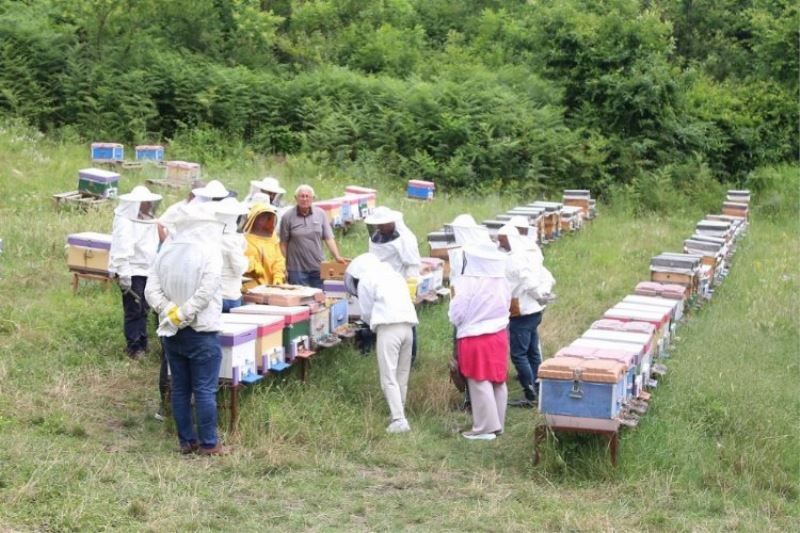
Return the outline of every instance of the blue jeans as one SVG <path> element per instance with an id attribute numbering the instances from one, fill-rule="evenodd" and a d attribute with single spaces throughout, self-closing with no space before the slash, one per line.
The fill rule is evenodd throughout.
<path id="1" fill-rule="evenodd" d="M 147 277 L 143 276 L 133 276 L 131 279 L 131 291 L 122 293 L 122 298 L 124 317 L 124 333 L 126 340 L 128 356 L 138 351 L 147 349 L 147 319 L 150 308 L 145 298 L 144 293 Z"/>
<path id="2" fill-rule="evenodd" d="M 538 327 L 542 318 L 542 312 L 511 318 L 509 324 L 509 339 L 511 360 L 517 371 L 519 380 L 526 398 L 532 401 L 536 399 L 536 391 L 535 384 L 538 374 L 538 369 L 542 361 L 541 354 L 539 348 Z"/>
<path id="3" fill-rule="evenodd" d="M 222 353 L 217 333 L 213 332 L 197 332 L 189 327 L 184 327 L 175 336 L 163 338 L 164 349 L 172 375 L 172 408 L 181 448 L 195 442 L 204 448 L 213 448 L 217 443 L 217 414 L 216 395 L 218 388 L 220 367 L 222 359 Z M 194 394 L 197 431 L 195 431 L 191 401 Z"/>
<path id="4" fill-rule="evenodd" d="M 319 269 L 316 271 L 300 271 L 288 270 L 288 280 L 289 284 L 308 286 L 320 289 L 324 288 Z"/>
<path id="5" fill-rule="evenodd" d="M 222 299 L 222 313 L 229 313 L 230 310 L 241 306 L 242 304 L 242 298 L 234 299 Z"/>

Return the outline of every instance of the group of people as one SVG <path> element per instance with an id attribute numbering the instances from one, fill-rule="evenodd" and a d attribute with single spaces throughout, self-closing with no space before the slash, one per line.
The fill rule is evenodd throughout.
<path id="1" fill-rule="evenodd" d="M 281 199 L 286 192 L 274 177 L 252 181 L 249 192 L 242 202 L 218 180 L 195 184 L 187 198 L 167 208 L 159 218 L 154 215 L 161 196 L 140 185 L 120 197 L 114 218 L 109 268 L 121 288 L 127 353 L 133 360 L 144 357 L 147 347 L 147 320 L 151 309 L 158 317 L 157 334 L 164 349 L 160 384 L 163 402 L 168 364 L 171 375 L 172 409 L 182 454 L 218 455 L 230 452 L 217 438 L 216 392 L 222 356 L 218 338 L 222 314 L 242 304 L 242 293 L 254 285 L 287 283 L 322 288 L 320 265 L 324 259 L 323 242 L 337 262 L 348 263 L 339 253 L 326 213 L 314 204 L 314 188 L 303 184 L 295 190 L 295 206 L 285 206 Z M 465 438 L 487 440 L 502 432 L 506 405 L 507 354 L 509 347 L 525 396 L 517 405 L 534 405 L 536 372 L 541 359 L 536 329 L 554 280 L 542 265 L 542 257 L 526 220 L 513 220 L 499 232 L 499 249 L 469 215 L 462 215 L 451 224 L 460 248 L 452 254 L 450 318 L 455 328 L 459 368 L 467 381 L 474 422 Z M 411 431 L 404 411 L 411 364 L 416 351 L 417 317 L 407 279 L 419 276 L 421 263 L 417 239 L 404 223 L 402 213 L 380 206 L 365 219 L 369 232 L 368 252 L 353 259 L 345 269 L 345 288 L 358 299 L 362 319 L 375 334 L 379 379 L 391 415 L 386 431 L 393 434 Z"/>
<path id="2" fill-rule="evenodd" d="M 147 351 L 147 322 L 151 309 L 159 316 L 157 332 L 163 348 L 160 387 L 163 401 L 166 390 L 167 363 L 171 374 L 172 407 L 182 452 L 214 455 L 227 453 L 228 449 L 219 443 L 216 431 L 216 394 L 222 354 L 218 336 L 221 325 L 221 313 L 242 305 L 242 293 L 249 285 L 292 283 L 321 288 L 320 264 L 324 257 L 322 242 L 326 243 L 335 259 L 343 263 L 324 212 L 313 204 L 314 189 L 303 184 L 295 191 L 296 207 L 285 207 L 281 200 L 285 191 L 274 177 L 252 181 L 248 194 L 242 202 L 218 180 L 194 184 L 187 198 L 167 208 L 159 218 L 154 215 L 161 196 L 140 185 L 120 197 L 113 223 L 109 270 L 116 278 L 122 293 L 125 338 L 128 358 L 139 360 Z M 192 400 L 196 415 L 192 416 Z"/>

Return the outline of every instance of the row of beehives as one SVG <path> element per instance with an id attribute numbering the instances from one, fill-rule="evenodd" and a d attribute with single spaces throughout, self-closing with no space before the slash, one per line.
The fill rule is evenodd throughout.
<path id="1" fill-rule="evenodd" d="M 550 426 L 602 430 L 616 430 L 622 425 L 634 427 L 647 408 L 651 390 L 658 385 L 658 378 L 666 373 L 666 368 L 660 360 L 666 357 L 676 327 L 692 305 L 699 304 L 712 296 L 714 288 L 727 274 L 736 243 L 746 229 L 750 192 L 730 190 L 723 209 L 735 203 L 737 211 L 707 216 L 697 223 L 694 234 L 684 242 L 684 253 L 663 253 L 652 258 L 650 264 L 650 280 L 638 284 L 633 293 L 611 308 L 578 339 L 557 352 L 554 357 L 543 362 L 539 369 L 539 409 Z"/>
<path id="2" fill-rule="evenodd" d="M 490 236 L 494 241 L 500 228 L 516 216 L 527 218 L 530 227 L 536 228 L 538 244 L 548 244 L 568 233 L 580 230 L 585 220 L 593 219 L 597 214 L 595 201 L 588 190 L 568 189 L 564 191 L 562 202 L 537 201 L 527 205 L 516 207 L 498 215 L 493 219 L 483 221 L 482 225 L 487 229 Z M 431 256 L 444 261 L 445 278 L 449 273 L 449 252 L 458 246 L 451 224 L 445 224 L 442 229 L 429 233 L 427 237 Z"/>
<path id="3" fill-rule="evenodd" d="M 298 358 L 306 358 L 313 354 L 310 350 L 329 346 L 338 342 L 337 336 L 352 336 L 351 320 L 358 319 L 360 313 L 357 300 L 346 292 L 343 281 L 344 265 L 333 262 L 322 262 L 323 291 L 306 287 L 281 287 L 261 286 L 250 290 L 243 297 L 248 304 L 232 310 L 229 315 L 224 315 L 225 328 L 221 334 L 225 356 L 221 377 L 246 382 L 255 380 L 265 373 L 285 369 Z M 594 203 L 587 191 L 568 191 L 578 197 L 579 205 L 568 205 L 552 202 L 543 202 L 509 211 L 509 217 L 519 214 L 528 218 L 534 228 L 542 228 L 550 243 L 563 232 L 580 229 L 583 219 L 595 216 Z M 332 225 L 345 224 L 348 211 L 356 217 L 349 221 L 364 219 L 375 207 L 377 191 L 360 187 L 346 187 L 344 197 L 316 202 L 325 212 Z M 281 336 L 282 346 L 278 346 L 277 325 L 271 326 L 271 342 L 262 341 L 261 347 L 256 349 L 228 337 L 244 338 L 254 335 L 249 328 L 237 334 L 243 316 L 247 316 L 248 321 L 258 320 L 260 315 L 279 315 L 285 317 Z M 446 262 L 438 257 L 423 258 L 419 276 L 410 290 L 418 302 L 430 294 L 442 289 Z M 554 219 L 557 229 L 550 231 Z M 565 197 L 565 203 L 572 200 Z M 492 235 L 497 233 L 489 228 Z"/>

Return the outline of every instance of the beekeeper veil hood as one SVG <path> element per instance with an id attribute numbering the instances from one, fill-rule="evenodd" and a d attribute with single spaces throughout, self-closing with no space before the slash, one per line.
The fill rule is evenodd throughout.
<path id="1" fill-rule="evenodd" d="M 246 234 L 252 232 L 256 221 L 259 216 L 265 213 L 271 214 L 275 220 L 275 224 L 273 227 L 273 235 L 277 226 L 277 213 L 275 207 L 267 203 L 255 203 L 250 209 L 243 230 Z"/>
<path id="2" fill-rule="evenodd" d="M 201 203 L 203 204 L 188 204 L 179 207 L 174 224 L 177 233 L 171 241 L 176 244 L 197 244 L 215 246 L 220 244 L 224 224 L 216 216 L 214 204 Z"/>
<path id="3" fill-rule="evenodd" d="M 349 264 L 345 272 L 345 286 L 348 293 L 354 296 L 358 294 L 357 288 L 359 280 L 369 273 L 381 269 L 381 263 L 377 256 L 370 253 L 364 253 L 353 259 Z"/>
<path id="4" fill-rule="evenodd" d="M 119 196 L 119 203 L 115 210 L 115 215 L 134 221 L 140 221 L 139 216 L 140 207 L 142 202 L 157 202 L 161 200 L 162 196 L 151 192 L 146 186 L 140 185 L 135 187 L 130 193 L 124 194 Z"/>
<path id="5" fill-rule="evenodd" d="M 504 235 L 508 240 L 511 252 L 521 251 L 525 250 L 529 247 L 529 243 L 526 238 L 521 235 L 516 227 L 510 223 L 507 223 L 498 230 L 498 235 Z"/>
<path id="6" fill-rule="evenodd" d="M 497 250 L 494 245 L 469 245 L 465 247 L 462 252 L 463 256 L 461 276 L 493 278 L 505 278 L 506 272 L 506 265 L 507 255 Z"/>
<path id="7" fill-rule="evenodd" d="M 473 244 L 491 244 L 492 242 L 487 228 L 483 226 L 478 225 L 472 216 L 468 214 L 463 214 L 456 217 L 450 224 L 457 245 L 462 246 Z"/>
<path id="8" fill-rule="evenodd" d="M 483 245 L 492 246 L 492 242 L 487 228 L 483 226 L 478 225 L 472 216 L 468 214 L 461 214 L 454 219 L 449 225 L 454 236 L 456 245 L 462 247 L 470 245 Z M 451 266 L 451 272 L 450 277 L 452 282 L 460 275 L 463 266 L 462 264 L 464 256 L 461 248 L 448 250 L 449 261 Z"/>
<path id="9" fill-rule="evenodd" d="M 240 216 L 247 214 L 248 210 L 246 205 L 237 201 L 235 198 L 230 197 L 222 200 L 214 204 L 215 211 L 217 219 L 224 224 L 224 228 L 223 232 L 227 234 L 237 233 L 237 222 Z"/>

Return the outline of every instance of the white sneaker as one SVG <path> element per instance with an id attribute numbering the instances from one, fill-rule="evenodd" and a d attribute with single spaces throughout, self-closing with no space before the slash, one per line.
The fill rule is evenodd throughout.
<path id="1" fill-rule="evenodd" d="M 481 433 L 481 434 L 469 432 L 465 432 L 461 434 L 465 438 L 469 440 L 487 440 L 485 441 L 495 440 L 497 437 L 495 433 Z"/>
<path id="2" fill-rule="evenodd" d="M 410 426 L 405 418 L 392 421 L 386 429 L 386 432 L 391 434 L 407 432 L 411 430 Z"/>

